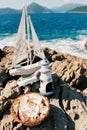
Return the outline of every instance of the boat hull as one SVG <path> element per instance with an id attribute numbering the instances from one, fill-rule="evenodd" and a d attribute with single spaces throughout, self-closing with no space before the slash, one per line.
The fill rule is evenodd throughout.
<path id="1" fill-rule="evenodd" d="M 40 63 L 35 63 L 35 64 L 24 66 L 23 67 L 21 66 L 22 67 L 12 69 L 9 71 L 10 75 L 14 75 L 12 76 L 18 75 L 22 75 L 31 74 L 35 72 L 39 69 L 41 68 L 41 67 Z"/>

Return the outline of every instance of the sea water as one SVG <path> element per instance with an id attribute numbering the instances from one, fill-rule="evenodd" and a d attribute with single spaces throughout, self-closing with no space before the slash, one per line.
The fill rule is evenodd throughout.
<path id="1" fill-rule="evenodd" d="M 42 46 L 43 47 L 48 47 L 57 51 L 57 52 L 61 52 L 70 54 L 87 59 L 87 52 L 84 48 L 84 45 L 87 39 L 87 15 L 86 13 L 82 14 L 77 13 L 55 13 L 53 14 L 30 14 L 31 18 L 33 24 L 39 39 Z M 3 14 L 5 15 L 0 15 L 0 46 L 1 50 L 4 46 L 15 46 L 18 28 L 20 22 L 21 14 Z"/>

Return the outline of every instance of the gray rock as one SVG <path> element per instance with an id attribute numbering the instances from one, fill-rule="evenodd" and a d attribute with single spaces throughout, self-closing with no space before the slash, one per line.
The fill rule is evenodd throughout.
<path id="1" fill-rule="evenodd" d="M 54 95 L 49 98 L 50 107 L 51 107 L 49 115 L 42 123 L 36 126 L 28 127 L 30 126 L 25 126 L 14 121 L 11 115 L 10 110 L 11 105 L 13 100 L 21 94 L 26 93 L 30 91 L 34 91 L 37 92 L 39 88 L 39 82 L 32 84 L 32 86 L 19 87 L 16 80 L 14 80 L 15 77 L 7 82 L 7 83 L 3 88 L 3 84 L 6 80 L 6 77 L 3 83 L 1 78 L 0 97 L 0 130 L 48 130 L 87 130 L 87 89 L 86 91 L 87 83 L 87 61 L 67 54 L 58 53 L 49 49 L 46 49 L 45 52 L 47 56 L 50 61 L 51 62 L 50 67 L 52 67 L 52 72 L 54 88 L 55 90 Z M 4 49 L 5 54 L 5 58 L 2 59 L 2 61 L 3 65 L 0 65 L 1 66 L 0 71 L 0 75 L 3 71 L 2 77 L 5 73 L 4 65 L 5 66 L 6 70 L 11 63 L 12 57 L 14 51 L 14 47 L 11 51 L 9 46 L 9 48 Z M 76 89 L 72 88 L 75 87 Z"/>
<path id="2" fill-rule="evenodd" d="M 6 96 L 4 97 L 8 99 L 9 98 L 11 98 L 11 99 L 16 97 L 20 94 L 21 90 L 20 92 L 20 88 L 17 84 L 17 81 L 16 80 L 12 80 L 8 82 L 3 90 L 2 89 L 1 95 L 4 96 Z"/>
<path id="3" fill-rule="evenodd" d="M 13 80 L 11 81 L 10 81 L 6 84 L 5 88 L 1 91 L 0 102 L 0 115 L 2 116 L 5 111 L 8 110 L 9 106 L 10 107 L 13 100 L 13 99 L 17 97 L 21 92 L 20 88 L 17 86 L 17 81 Z"/>
<path id="4" fill-rule="evenodd" d="M 86 119 L 87 115 L 87 107 L 84 100 L 84 96 L 83 96 L 80 94 L 75 90 L 67 86 L 63 85 L 60 87 L 61 91 L 60 96 L 61 94 L 60 103 L 60 104 L 63 110 L 66 112 L 67 116 L 69 116 L 75 124 L 75 130 L 86 130 L 87 126 L 87 117 Z M 87 98 L 86 99 L 87 101 Z"/>
<path id="5" fill-rule="evenodd" d="M 7 81 L 9 77 L 5 72 L 4 66 L 3 68 L 0 64 L 0 87 L 4 86 L 5 82 Z"/>
<path id="6" fill-rule="evenodd" d="M 3 118 L 0 123 L 0 130 L 12 130 L 13 128 L 13 120 L 11 115 L 7 113 L 4 115 L 3 114 Z"/>
<path id="7" fill-rule="evenodd" d="M 84 46 L 84 47 L 87 51 L 87 39 Z"/>

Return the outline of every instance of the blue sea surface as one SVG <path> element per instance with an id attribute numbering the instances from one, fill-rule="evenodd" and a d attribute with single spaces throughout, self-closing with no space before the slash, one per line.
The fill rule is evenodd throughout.
<path id="1" fill-rule="evenodd" d="M 36 31 L 40 40 L 48 40 L 64 38 L 78 39 L 78 35 L 87 35 L 87 14 L 83 14 L 69 13 L 59 13 L 55 14 L 30 14 L 32 21 L 34 25 Z M 0 15 L 0 38 L 3 37 L 5 37 L 11 35 L 15 33 L 17 33 L 18 28 L 21 16 L 21 14 L 7 14 L 5 15 Z"/>
<path id="2" fill-rule="evenodd" d="M 30 14 L 32 22 L 34 26 L 34 27 L 39 39 L 42 43 L 42 44 L 46 46 L 46 45 L 49 46 L 54 49 L 58 51 L 64 52 L 63 51 L 65 50 L 62 50 L 62 46 L 65 47 L 66 47 L 67 53 L 71 53 L 72 51 L 76 56 L 77 50 L 82 53 L 83 47 L 83 42 L 85 42 L 87 38 L 87 15 L 86 13 L 82 14 L 84 13 L 55 13 L 51 14 Z M 19 24 L 20 22 L 21 14 L 3 14 L 5 15 L 0 15 L 0 47 L 3 45 L 1 44 L 5 45 L 11 43 L 16 40 L 16 36 L 18 29 Z M 58 46 L 60 47 L 61 45 L 61 48 L 58 48 Z M 69 52 L 68 50 L 69 48 Z"/>

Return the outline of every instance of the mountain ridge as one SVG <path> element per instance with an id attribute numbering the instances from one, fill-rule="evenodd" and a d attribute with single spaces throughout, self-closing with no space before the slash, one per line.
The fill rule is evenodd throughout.
<path id="1" fill-rule="evenodd" d="M 34 2 L 30 4 L 27 8 L 28 9 L 28 13 L 54 13 L 52 10 L 46 7 L 40 5 Z M 9 8 L 1 8 L 0 10 L 0 14 L 10 14 L 21 13 L 22 12 L 21 8 L 20 10 Z"/>
<path id="2" fill-rule="evenodd" d="M 68 10 L 68 12 L 76 12 L 80 13 L 78 12 L 83 13 L 87 13 L 87 5 L 83 6 L 77 7 L 71 10 Z"/>
<path id="3" fill-rule="evenodd" d="M 39 13 L 54 13 L 52 10 L 44 6 L 42 6 L 34 2 L 32 3 L 28 6 L 28 12 L 32 13 L 36 13 L 34 12 Z"/>
<path id="4" fill-rule="evenodd" d="M 71 3 L 67 3 L 69 4 L 65 4 L 59 7 L 54 7 L 52 10 L 56 13 L 62 13 L 67 12 L 67 11 L 75 8 L 76 7 L 83 6 L 83 4 L 79 4 Z"/>
<path id="5" fill-rule="evenodd" d="M 7 8 L 0 8 L 0 14 L 12 14 L 21 13 L 21 10 L 14 9 L 6 7 Z"/>
<path id="6" fill-rule="evenodd" d="M 28 11 L 28 13 L 61 13 L 76 12 L 87 12 L 87 6 L 86 8 L 87 5 L 79 4 L 71 3 L 65 4 L 59 7 L 55 7 L 51 9 L 48 8 L 44 6 L 38 4 L 34 2 L 32 3 L 27 7 Z M 19 9 L 7 8 L 9 7 L 5 8 L 0 8 L 0 14 L 12 14 L 21 13 L 22 11 L 22 9 L 17 10 Z"/>

